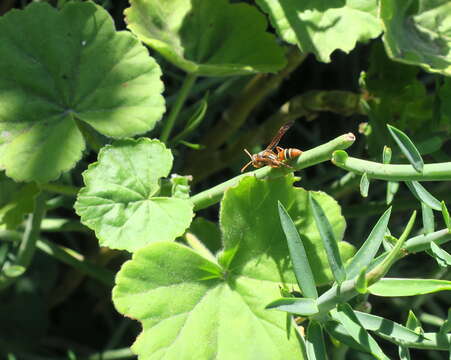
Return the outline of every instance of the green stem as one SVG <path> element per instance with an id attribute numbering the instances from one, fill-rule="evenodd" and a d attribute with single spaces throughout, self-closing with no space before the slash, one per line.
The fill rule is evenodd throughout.
<path id="1" fill-rule="evenodd" d="M 40 184 L 41 189 L 51 193 L 60 194 L 74 197 L 78 194 L 79 190 L 79 188 L 74 186 L 55 183 L 46 183 L 44 184 Z"/>
<path id="2" fill-rule="evenodd" d="M 128 347 L 122 349 L 110 350 L 93 354 L 88 357 L 84 358 L 81 359 L 86 360 L 111 360 L 136 357 L 136 356 Z"/>
<path id="3" fill-rule="evenodd" d="M 428 164 L 424 165 L 422 174 L 418 172 L 410 165 L 395 165 L 378 163 L 351 157 L 344 151 L 337 151 L 333 154 L 332 161 L 337 167 L 359 174 L 366 173 L 369 178 L 391 181 L 407 181 L 411 180 L 426 181 L 436 181 L 451 180 L 451 162 Z"/>
<path id="4" fill-rule="evenodd" d="M 37 248 L 41 251 L 74 268 L 82 273 L 95 279 L 107 286 L 111 288 L 114 284 L 114 273 L 85 259 L 84 256 L 71 249 L 57 245 L 47 240 L 40 238 L 36 244 Z M 0 231 L 0 240 L 3 241 L 18 242 L 22 239 L 20 233 L 16 231 L 2 230 L 4 231 Z"/>
<path id="5" fill-rule="evenodd" d="M 355 136 L 351 133 L 348 133 L 336 138 L 329 142 L 304 152 L 295 162 L 289 164 L 293 167 L 292 169 L 282 168 L 272 168 L 267 166 L 263 168 L 243 174 L 237 176 L 214 187 L 197 194 L 191 197 L 191 201 L 193 202 L 195 211 L 206 208 L 220 201 L 224 192 L 229 188 L 238 184 L 240 180 L 246 176 L 254 176 L 259 179 L 266 178 L 274 178 L 282 176 L 290 172 L 308 167 L 329 160 L 331 157 L 333 152 L 339 149 L 345 149 L 352 145 L 355 140 Z"/>
<path id="6" fill-rule="evenodd" d="M 33 212 L 29 216 L 26 223 L 24 234 L 23 234 L 21 243 L 19 246 L 14 265 L 18 265 L 26 268 L 30 265 L 36 249 L 36 244 L 40 232 L 42 219 L 44 218 L 46 210 L 46 194 L 42 192 L 36 197 Z M 18 278 L 12 278 L 8 277 L 3 274 L 0 274 L 0 290 L 4 289 L 13 283 Z"/>
<path id="7" fill-rule="evenodd" d="M 196 75 L 191 73 L 192 74 L 187 74 L 185 79 L 179 92 L 176 100 L 165 122 L 160 138 L 161 141 L 167 143 L 171 132 L 175 124 L 177 118 L 189 94 L 191 89 L 194 84 L 197 77 Z"/>

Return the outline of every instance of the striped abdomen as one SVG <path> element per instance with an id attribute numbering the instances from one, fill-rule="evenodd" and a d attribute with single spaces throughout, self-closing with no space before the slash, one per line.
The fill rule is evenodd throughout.
<path id="1" fill-rule="evenodd" d="M 289 149 L 284 149 L 278 152 L 277 157 L 278 155 L 278 160 L 281 161 L 292 159 L 293 159 L 300 156 L 302 153 L 302 151 L 298 149 L 294 148 L 287 148 Z"/>

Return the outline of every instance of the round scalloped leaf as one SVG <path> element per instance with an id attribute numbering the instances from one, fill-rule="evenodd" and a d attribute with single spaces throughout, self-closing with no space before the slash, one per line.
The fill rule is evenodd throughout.
<path id="1" fill-rule="evenodd" d="M 110 15 L 101 7 L 89 2 L 70 2 L 59 11 L 44 3 L 34 2 L 23 11 L 13 10 L 0 18 L 0 121 L 0 166 L 6 169 L 7 175 L 17 180 L 45 182 L 55 179 L 64 171 L 71 169 L 80 158 L 85 147 L 84 139 L 77 125 L 77 121 L 83 121 L 106 136 L 123 137 L 135 135 L 152 129 L 164 112 L 163 87 L 160 68 L 134 36 L 127 32 L 116 32 Z"/>
<path id="2" fill-rule="evenodd" d="M 381 0 L 381 18 L 385 27 L 385 32 L 383 38 L 387 52 L 392 59 L 409 64 L 421 66 L 424 70 L 451 76 L 451 2 L 447 0 L 427 0 L 411 1 Z"/>
<path id="3" fill-rule="evenodd" d="M 238 356 L 243 359 L 303 359 L 294 328 L 288 332 L 285 312 L 265 309 L 266 305 L 280 297 L 279 287 L 282 283 L 291 288 L 296 286 L 287 248 L 277 211 L 277 200 L 282 201 L 300 230 L 302 238 L 306 243 L 314 271 L 322 271 L 326 260 L 311 253 L 321 250 L 319 235 L 307 205 L 307 190 L 292 187 L 293 177 L 288 177 L 264 181 L 251 177 L 245 177 L 236 187 L 228 189 L 221 204 L 220 220 L 225 249 L 217 255 L 217 262 L 207 259 L 193 250 L 177 243 L 160 243 L 152 244 L 134 253 L 132 260 L 125 263 L 116 278 L 116 285 L 113 291 L 113 300 L 118 311 L 141 322 L 143 329 L 132 348 L 141 360 L 166 359 L 179 359 L 181 353 L 185 359 L 234 359 Z M 315 197 L 326 210 L 337 239 L 342 239 L 345 224 L 338 205 L 334 200 L 323 193 L 315 193 Z M 342 255 L 344 260 L 351 254 L 345 250 Z"/>
<path id="4" fill-rule="evenodd" d="M 365 42 L 380 35 L 382 28 L 380 22 L 376 17 L 377 1 L 373 0 L 364 1 L 358 0 L 336 0 L 328 2 L 324 1 L 278 0 L 256 0 L 260 7 L 269 14 L 272 23 L 282 38 L 287 42 L 298 45 L 303 53 L 313 53 L 319 61 L 330 62 L 330 56 L 333 51 L 339 49 L 347 53 L 354 49 L 357 42 Z"/>
<path id="5" fill-rule="evenodd" d="M 232 249 L 238 246 L 240 250 L 235 256 L 231 267 L 251 277 L 256 277 L 273 281 L 278 281 L 280 269 L 288 272 L 283 276 L 294 282 L 292 268 L 289 262 L 287 242 L 281 226 L 278 210 L 278 200 L 282 203 L 295 223 L 305 247 L 315 279 L 317 284 L 324 284 L 332 280 L 332 276 L 321 238 L 312 214 L 308 205 L 308 190 L 292 186 L 294 178 L 288 176 L 276 180 L 264 181 L 258 180 L 254 177 L 249 176 L 244 178 L 238 187 L 232 188 L 227 191 L 222 202 L 220 219 L 225 250 Z M 341 213 L 341 209 L 335 200 L 323 192 L 312 192 L 315 198 L 327 212 L 327 216 L 339 246 L 343 261 L 347 260 L 354 252 L 353 246 L 346 242 L 342 241 L 346 223 Z"/>
<path id="6" fill-rule="evenodd" d="M 247 4 L 229 4 L 228 0 L 130 0 L 131 6 L 125 12 L 126 20 L 129 29 L 137 35 L 139 39 L 157 51 L 173 64 L 190 73 L 206 76 L 224 76 L 260 72 L 274 72 L 282 68 L 285 62 L 282 50 L 277 44 L 274 36 L 266 32 L 267 23 L 264 17 L 258 11 Z"/>
<path id="7" fill-rule="evenodd" d="M 95 231 L 101 245 L 116 249 L 122 249 L 133 251 L 155 241 L 172 241 L 183 233 L 190 224 L 193 216 L 193 207 L 191 202 L 187 199 L 159 196 L 160 187 L 159 179 L 168 175 L 172 165 L 173 158 L 171 152 L 160 141 L 143 138 L 137 140 L 122 140 L 100 150 L 98 162 L 90 165 L 83 175 L 86 186 L 79 192 L 75 206 L 75 210 L 81 218 L 81 222 Z"/>
<path id="8" fill-rule="evenodd" d="M 260 279 L 230 274 L 226 279 L 215 277 L 204 269 L 218 268 L 217 264 L 211 262 L 192 250 L 177 243 L 156 243 L 137 251 L 133 256 L 132 260 L 125 263 L 116 278 L 116 285 L 113 290 L 113 301 L 118 311 L 141 322 L 143 330 L 131 348 L 138 355 L 140 360 L 170 359 L 214 359 L 218 360 L 241 359 L 269 359 L 274 360 L 303 359 L 294 329 L 287 335 L 287 315 L 283 312 L 266 310 L 265 306 L 280 295 L 278 284 Z"/>

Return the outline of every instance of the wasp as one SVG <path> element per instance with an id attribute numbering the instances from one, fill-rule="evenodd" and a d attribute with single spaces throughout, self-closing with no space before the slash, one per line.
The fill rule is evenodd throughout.
<path id="1" fill-rule="evenodd" d="M 266 148 L 266 149 L 256 154 L 250 154 L 248 150 L 244 148 L 244 150 L 251 160 L 241 169 L 242 173 L 249 165 L 253 165 L 256 169 L 262 167 L 266 165 L 276 168 L 283 166 L 289 168 L 293 168 L 284 162 L 284 161 L 289 159 L 293 159 L 300 156 L 303 152 L 299 149 L 293 148 L 284 149 L 278 146 L 277 146 L 280 140 L 289 128 L 292 126 L 293 122 L 289 122 L 281 127 L 278 132 L 274 137 L 271 142 Z M 273 152 L 274 148 L 276 149 L 277 153 Z"/>

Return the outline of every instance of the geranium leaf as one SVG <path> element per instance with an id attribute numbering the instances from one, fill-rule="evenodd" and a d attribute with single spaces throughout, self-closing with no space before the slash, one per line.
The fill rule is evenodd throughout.
<path id="1" fill-rule="evenodd" d="M 64 171 L 70 170 L 81 157 L 86 145 L 77 124 L 80 120 L 106 136 L 119 137 L 132 136 L 152 129 L 164 112 L 164 101 L 161 95 L 163 85 L 160 79 L 161 72 L 159 67 L 136 38 L 127 32 L 116 32 L 112 19 L 107 11 L 91 2 L 70 2 L 59 11 L 45 3 L 34 2 L 23 11 L 12 11 L 0 18 L 0 127 L 0 166 L 6 169 L 6 174 L 16 180 L 47 182 L 58 177 Z"/>
<path id="2" fill-rule="evenodd" d="M 347 53 L 354 49 L 357 42 L 365 42 L 378 36 L 381 32 L 382 28 L 376 16 L 377 1 L 373 0 L 368 1 L 344 0 L 323 1 L 273 0 L 256 0 L 260 7 L 269 14 L 272 23 L 282 38 L 289 43 L 298 45 L 303 53 L 313 53 L 319 61 L 330 62 L 330 56 L 333 51 L 339 49 Z"/>
<path id="3" fill-rule="evenodd" d="M 381 18 L 384 24 L 385 30 L 383 39 L 388 54 L 392 59 L 409 64 L 420 66 L 427 71 L 440 73 L 444 75 L 451 75 L 451 41 L 449 36 L 451 29 L 450 25 L 451 19 L 451 3 L 447 0 L 437 0 L 433 1 L 427 0 L 411 1 L 381 0 Z"/>
<path id="4" fill-rule="evenodd" d="M 191 359 L 232 359 L 239 354 L 239 358 L 302 359 L 302 354 L 294 328 L 290 325 L 288 335 L 285 312 L 264 309 L 267 305 L 280 297 L 279 285 L 283 282 L 289 287 L 296 286 L 286 242 L 278 214 L 278 201 L 282 202 L 305 240 L 307 253 L 314 259 L 314 270 L 323 273 L 327 263 L 326 257 L 318 257 L 318 253 L 323 253 L 322 244 L 312 216 L 307 205 L 307 190 L 292 187 L 294 178 L 286 177 L 265 181 L 250 177 L 244 177 L 237 186 L 227 190 L 221 203 L 220 220 L 224 249 L 217 254 L 218 261 L 207 259 L 201 253 L 177 243 L 160 242 L 152 244 L 135 252 L 132 259 L 123 266 L 116 279 L 117 283 L 113 292 L 113 302 L 120 312 L 141 321 L 144 330 L 131 349 L 142 359 L 179 359 L 182 350 L 184 357 Z M 338 206 L 333 199 L 322 193 L 315 193 L 315 198 L 329 210 L 328 215 L 334 230 L 336 239 L 342 239 L 345 224 Z M 314 313 L 314 300 L 299 299 L 299 306 L 302 301 Z M 211 269 L 218 268 L 216 275 Z M 343 258 L 349 257 L 344 251 Z"/>
<path id="5" fill-rule="evenodd" d="M 267 25 L 264 17 L 255 9 L 246 4 L 230 4 L 225 0 L 130 0 L 131 6 L 125 11 L 126 21 L 130 30 L 137 35 L 139 39 L 157 51 L 175 65 L 187 72 L 205 76 L 224 76 L 260 72 L 274 72 L 282 68 L 285 62 L 282 50 L 277 44 L 274 36 L 266 32 Z"/>
<path id="6" fill-rule="evenodd" d="M 75 205 L 76 212 L 81 218 L 81 222 L 95 231 L 101 245 L 112 248 L 133 251 L 155 241 L 172 241 L 183 233 L 190 223 L 193 215 L 191 202 L 187 199 L 159 196 L 160 187 L 159 179 L 168 175 L 172 165 L 172 154 L 160 141 L 144 138 L 137 140 L 122 140 L 101 150 L 98 162 L 90 165 L 87 171 L 83 174 L 86 187 L 80 191 Z"/>

